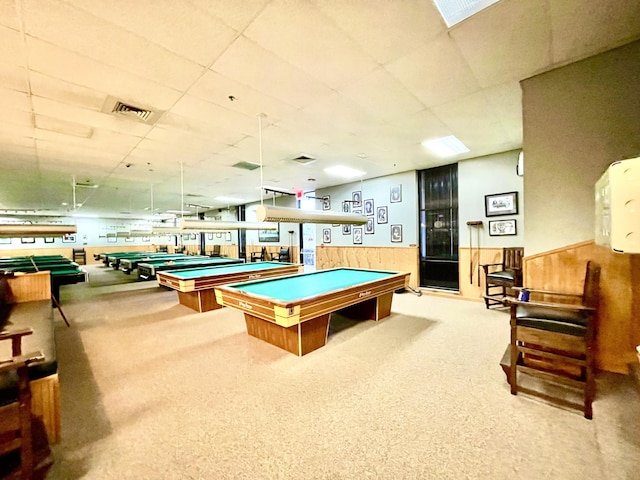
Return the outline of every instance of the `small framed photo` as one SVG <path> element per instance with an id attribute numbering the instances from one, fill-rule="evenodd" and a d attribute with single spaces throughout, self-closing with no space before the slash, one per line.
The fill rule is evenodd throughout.
<path id="1" fill-rule="evenodd" d="M 360 208 L 362 205 L 362 195 L 361 191 L 356 191 L 352 193 L 352 199 L 353 207 L 356 208 Z"/>
<path id="2" fill-rule="evenodd" d="M 323 229 L 323 243 L 328 244 L 332 243 L 331 242 L 331 229 L 327 228 Z"/>
<path id="3" fill-rule="evenodd" d="M 125 242 L 133 242 L 134 240 L 134 238 L 132 237 L 125 237 Z"/>
<path id="4" fill-rule="evenodd" d="M 485 195 L 485 215 L 488 217 L 492 216 L 511 215 L 518 214 L 518 192 L 510 192 L 498 194 Z"/>
<path id="5" fill-rule="evenodd" d="M 327 195 L 322 198 L 322 210 L 330 210 L 331 208 L 331 204 L 330 197 L 331 196 Z"/>
<path id="6" fill-rule="evenodd" d="M 342 231 L 343 235 L 350 235 L 351 233 L 351 225 L 342 225 Z"/>
<path id="7" fill-rule="evenodd" d="M 342 204 L 342 212 L 345 213 L 349 213 L 350 211 L 350 202 L 346 201 L 343 201 Z"/>
<path id="8" fill-rule="evenodd" d="M 191 236 L 187 233 L 188 234 L 183 234 L 182 237 L 183 242 L 185 240 L 189 240 L 189 236 Z"/>
<path id="9" fill-rule="evenodd" d="M 393 203 L 397 203 L 402 202 L 402 186 L 400 185 L 394 185 L 390 187 L 390 202 Z"/>
<path id="10" fill-rule="evenodd" d="M 151 237 L 146 236 L 142 237 L 142 242 L 150 242 L 150 238 Z"/>
<path id="11" fill-rule="evenodd" d="M 508 220 L 497 220 L 489 221 L 489 236 L 502 236 L 515 235 L 517 234 L 516 219 L 510 219 Z"/>
<path id="12" fill-rule="evenodd" d="M 190 235 L 190 239 L 192 240 L 196 240 L 196 235 L 198 234 L 194 233 L 191 233 Z"/>
<path id="13" fill-rule="evenodd" d="M 374 222 L 374 217 L 368 217 L 367 220 L 364 231 L 365 234 L 373 234 L 375 233 Z"/>
<path id="14" fill-rule="evenodd" d="M 54 243 L 54 238 L 52 237 L 45 237 L 44 239 L 44 243 Z"/>
<path id="15" fill-rule="evenodd" d="M 384 207 L 378 207 L 377 210 L 377 223 L 380 224 L 387 224 L 388 222 L 388 213 L 387 206 L 382 206 Z"/>
<path id="16" fill-rule="evenodd" d="M 222 234 L 221 232 L 217 232 L 216 234 L 216 238 L 222 238 Z"/>
<path id="17" fill-rule="evenodd" d="M 107 238 L 107 242 L 110 243 L 117 243 L 117 237 L 114 235 L 108 235 Z"/>
<path id="18" fill-rule="evenodd" d="M 208 233 L 207 235 L 207 239 L 209 240 L 213 240 L 214 238 L 214 234 L 212 233 Z"/>
<path id="19" fill-rule="evenodd" d="M 363 238 L 363 231 L 362 227 L 355 227 L 351 230 L 353 230 L 353 243 L 356 244 L 362 244 Z"/>
<path id="20" fill-rule="evenodd" d="M 365 200 L 364 201 L 364 214 L 368 216 L 373 216 L 375 211 L 374 208 L 374 200 L 372 199 L 367 199 Z"/>
<path id="21" fill-rule="evenodd" d="M 231 232 L 226 232 L 225 236 L 225 240 L 227 241 L 231 241 Z"/>
<path id="22" fill-rule="evenodd" d="M 65 243 L 75 243 L 76 241 L 76 234 L 65 234 L 62 238 L 62 242 Z"/>
<path id="23" fill-rule="evenodd" d="M 26 244 L 30 244 L 35 243 L 35 238 L 31 237 L 25 237 L 21 238 L 21 243 Z"/>
<path id="24" fill-rule="evenodd" d="M 402 226 L 401 224 L 397 224 L 395 225 L 391 225 L 391 242 L 395 243 L 399 243 L 402 242 Z"/>
<path id="25" fill-rule="evenodd" d="M 12 243 L 12 239 L 10 238 L 6 238 L 2 237 L 4 238 L 0 238 L 0 244 L 10 244 Z"/>

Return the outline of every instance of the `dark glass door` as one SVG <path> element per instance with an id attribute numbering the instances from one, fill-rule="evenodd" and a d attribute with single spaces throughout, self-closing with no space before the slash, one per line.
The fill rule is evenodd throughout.
<path id="1" fill-rule="evenodd" d="M 420 250 L 420 286 L 458 291 L 459 287 L 458 262 L 458 218 L 457 163 L 418 172 L 418 182 L 420 226 L 419 232 Z"/>

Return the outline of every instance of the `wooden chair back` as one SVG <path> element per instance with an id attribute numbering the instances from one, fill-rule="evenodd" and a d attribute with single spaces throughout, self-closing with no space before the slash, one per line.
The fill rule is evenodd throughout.
<path id="1" fill-rule="evenodd" d="M 600 294 L 599 289 L 599 284 L 601 269 L 599 265 L 591 261 L 590 260 L 587 264 L 583 293 L 583 297 L 582 302 L 585 306 L 597 309 L 599 302 L 599 298 Z"/>
<path id="2" fill-rule="evenodd" d="M 507 247 L 503 249 L 503 260 L 504 270 L 522 270 L 522 262 L 524 254 L 524 249 L 521 247 Z"/>

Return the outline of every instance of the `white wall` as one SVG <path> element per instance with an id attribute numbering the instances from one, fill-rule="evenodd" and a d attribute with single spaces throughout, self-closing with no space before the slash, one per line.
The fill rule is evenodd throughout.
<path id="1" fill-rule="evenodd" d="M 462 161 L 458 163 L 459 247 L 469 247 L 471 233 L 474 248 L 478 246 L 477 241 L 479 233 L 480 247 L 490 248 L 495 247 L 517 247 L 524 246 L 524 225 L 525 217 L 524 212 L 523 177 L 518 176 L 516 172 L 519 150 L 517 150 Z M 485 212 L 485 196 L 508 192 L 518 192 L 518 214 L 512 215 L 486 217 Z M 489 229 L 489 221 L 511 220 L 516 219 L 516 236 L 490 236 Z M 478 230 L 467 225 L 468 221 L 483 221 L 483 226 Z"/>

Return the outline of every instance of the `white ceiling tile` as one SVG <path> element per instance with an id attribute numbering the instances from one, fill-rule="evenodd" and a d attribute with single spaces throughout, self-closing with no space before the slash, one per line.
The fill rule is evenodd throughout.
<path id="1" fill-rule="evenodd" d="M 277 55 L 333 88 L 339 88 L 351 82 L 375 68 L 376 64 L 356 43 L 324 16 L 313 4 L 286 0 L 273 0 L 259 16 L 246 30 L 244 34 L 259 45 Z M 273 35 L 274 30 L 278 31 L 278 35 Z"/>
<path id="2" fill-rule="evenodd" d="M 241 36 L 218 60 L 211 68 L 222 75 L 251 87 L 255 90 L 272 96 L 288 104 L 301 108 L 311 103 L 320 96 L 330 94 L 331 90 L 313 77 L 291 65 L 279 57 Z"/>
<path id="3" fill-rule="evenodd" d="M 164 114 L 156 124 L 156 128 L 177 130 L 179 132 L 185 132 L 209 138 L 217 144 L 233 144 L 245 135 L 244 134 L 228 130 L 219 129 L 213 129 L 211 124 L 205 123 L 198 119 L 180 115 L 173 111 L 169 111 Z"/>
<path id="4" fill-rule="evenodd" d="M 183 2 L 158 2 L 154 0 L 137 0 L 133 2 L 126 0 L 95 1 L 79 0 L 65 0 L 77 7 L 108 21 L 163 47 L 168 50 L 202 65 L 207 66 L 224 51 L 236 36 L 237 32 L 217 18 L 209 15 L 202 11 L 187 5 Z"/>
<path id="5" fill-rule="evenodd" d="M 0 0 L 0 25 L 6 26 L 15 30 L 19 30 L 20 28 L 18 13 L 16 6 L 17 5 L 16 0 Z"/>
<path id="6" fill-rule="evenodd" d="M 550 63 L 551 37 L 549 10 L 549 0 L 528 0 L 526 1 L 501 1 L 491 6 L 491 8 L 469 18 L 459 25 L 451 29 L 450 35 L 473 71 L 481 86 L 485 87 L 503 83 L 510 80 L 520 80 L 544 69 Z"/>
<path id="7" fill-rule="evenodd" d="M 444 34 L 439 36 L 424 46 L 386 66 L 388 70 L 428 107 L 446 103 L 456 98 L 470 94 L 480 88 L 471 70 L 455 44 L 448 35 Z"/>
<path id="8" fill-rule="evenodd" d="M 167 86 L 181 90 L 192 84 L 204 71 L 204 67 L 177 55 L 139 36 L 71 6 L 52 0 L 25 0 L 25 30 L 28 35 L 42 40 L 78 54 Z M 66 25 L 63 30 L 59 25 Z"/>
<path id="9" fill-rule="evenodd" d="M 636 0 L 622 0 L 611 2 L 585 2 L 581 0 L 564 0 L 560 2 L 550 2 L 549 6 L 551 19 L 553 44 L 553 62 L 563 64 L 572 59 L 581 58 L 601 52 L 621 45 L 640 36 L 640 2 Z"/>
<path id="10" fill-rule="evenodd" d="M 31 106 L 29 96 L 24 92 L 4 88 L 0 85 L 0 108 L 4 116 L 7 109 L 13 109 L 27 112 L 31 112 Z"/>
<path id="11" fill-rule="evenodd" d="M 150 106 L 155 110 L 167 110 L 181 96 L 181 92 L 131 74 L 36 39 L 28 38 L 28 46 L 31 69 L 40 73 L 63 80 L 70 83 L 98 91 L 121 99 L 125 102 L 135 104 L 139 103 Z"/>
<path id="12" fill-rule="evenodd" d="M 252 20 L 262 11 L 264 7 L 271 0 L 245 0 L 241 2 L 235 1 L 215 0 L 217 1 L 207 0 L 188 0 L 188 2 L 205 12 L 220 19 L 226 24 L 238 31 L 243 31 Z"/>
<path id="13" fill-rule="evenodd" d="M 185 95 L 178 101 L 172 109 L 172 112 L 193 119 L 200 120 L 204 125 L 208 125 L 225 130 L 231 130 L 243 133 L 250 133 L 257 130 L 257 122 L 253 117 L 231 110 L 201 99 L 191 95 Z"/>
<path id="14" fill-rule="evenodd" d="M 388 72 L 380 67 L 364 76 L 340 91 L 340 94 L 344 95 L 376 118 L 387 120 L 412 114 L 422 110 L 424 106 L 407 88 Z M 384 95 L 379 94 L 384 91 Z"/>
<path id="15" fill-rule="evenodd" d="M 33 95 L 67 103 L 73 105 L 97 111 L 101 110 L 105 102 L 107 95 L 103 92 L 80 86 L 74 84 L 63 80 L 31 71 L 30 76 L 31 90 Z"/>
<path id="16" fill-rule="evenodd" d="M 0 62 L 0 83 L 3 87 L 11 90 L 15 90 L 23 92 L 29 92 L 29 85 L 27 73 L 25 68 L 7 64 Z"/>
<path id="17" fill-rule="evenodd" d="M 367 54 L 382 65 L 409 53 L 439 34 L 444 32 L 446 27 L 440 15 L 433 7 L 432 0 L 394 1 L 355 0 L 351 1 L 337 0 L 313 0 L 317 7 L 360 45 Z"/>
<path id="18" fill-rule="evenodd" d="M 0 57 L 3 64 L 24 67 L 26 63 L 25 50 L 21 33 L 13 29 L 2 26 L 0 26 L 0 45 L 2 45 L 2 49 L 0 53 Z"/>

